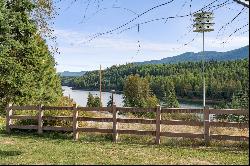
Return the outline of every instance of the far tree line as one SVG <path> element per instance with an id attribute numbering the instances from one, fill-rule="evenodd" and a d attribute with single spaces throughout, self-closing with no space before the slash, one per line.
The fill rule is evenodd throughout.
<path id="1" fill-rule="evenodd" d="M 124 98 L 123 102 L 125 107 L 130 107 L 151 108 L 155 108 L 159 105 L 170 108 L 179 108 L 179 103 L 176 96 L 174 89 L 174 85 L 169 83 L 167 91 L 165 91 L 164 96 L 161 103 L 154 93 L 151 91 L 148 80 L 146 78 L 142 78 L 137 75 L 129 75 L 125 81 L 124 86 Z M 239 109 L 237 108 L 245 109 L 249 108 L 248 100 L 249 102 L 249 96 L 245 93 L 241 91 L 234 94 L 233 95 L 230 101 L 221 104 L 214 107 L 221 108 L 232 108 Z M 242 122 L 248 120 L 248 116 L 230 115 L 217 115 L 216 119 Z M 89 94 L 86 107 L 101 107 L 103 106 L 98 96 L 94 97 L 90 92 Z M 189 120 L 194 118 L 199 119 L 195 115 L 191 116 L 176 115 L 174 117 L 170 116 L 164 116 L 164 118 L 188 118 Z M 154 117 L 156 115 L 153 113 L 139 113 L 133 113 L 138 116 Z M 113 105 L 112 97 L 110 97 L 110 101 L 107 104 L 107 108 Z"/>
<path id="2" fill-rule="evenodd" d="M 202 62 L 185 62 L 183 63 L 173 64 L 141 65 L 130 64 L 115 66 L 113 66 L 102 71 L 102 83 L 103 91 L 109 91 L 113 89 L 117 91 L 124 91 L 125 87 L 125 81 L 132 75 L 137 75 L 141 78 L 145 79 L 149 84 L 150 93 L 154 94 L 159 100 L 164 100 L 170 94 L 178 98 L 193 99 L 202 99 L 203 90 L 202 77 Z M 247 58 L 242 60 L 230 61 L 210 61 L 205 63 L 206 91 L 206 98 L 209 100 L 231 101 L 234 95 L 238 93 L 242 93 L 249 97 L 249 63 Z M 99 71 L 91 71 L 80 77 L 61 77 L 62 85 L 70 86 L 76 89 L 95 90 L 99 90 Z M 144 92 L 146 96 L 148 92 Z"/>
<path id="3" fill-rule="evenodd" d="M 124 90 L 124 94 L 123 99 L 124 107 L 132 107 L 149 108 L 153 108 L 160 104 L 160 100 L 158 99 L 157 98 L 155 94 L 153 94 L 150 88 L 148 80 L 144 78 L 139 77 L 139 75 L 129 75 L 125 81 Z M 172 85 L 172 89 L 170 89 L 164 94 L 163 101 L 163 105 L 166 107 L 179 107 L 179 105 Z M 102 107 L 103 105 L 98 96 L 93 96 L 89 91 L 89 93 L 86 106 L 89 107 Z M 107 108 L 113 105 L 113 100 L 111 96 L 110 95 L 110 99 L 107 104 Z"/>

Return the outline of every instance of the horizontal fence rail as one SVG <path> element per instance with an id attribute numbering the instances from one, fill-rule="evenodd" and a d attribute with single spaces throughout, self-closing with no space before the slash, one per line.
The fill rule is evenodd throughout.
<path id="1" fill-rule="evenodd" d="M 249 110 L 235 109 L 210 109 L 206 108 L 202 109 L 195 109 L 173 108 L 162 108 L 158 105 L 157 108 L 139 108 L 121 107 L 117 107 L 114 105 L 111 107 L 98 107 L 94 108 L 88 107 L 64 106 L 63 107 L 49 106 L 12 106 L 10 103 L 6 108 L 6 130 L 9 134 L 12 129 L 18 129 L 37 130 L 40 135 L 45 131 L 62 131 L 73 132 L 74 140 L 78 140 L 79 136 L 79 132 L 91 132 L 106 133 L 113 134 L 113 141 L 116 142 L 119 134 L 125 134 L 146 135 L 155 136 L 155 143 L 160 145 L 160 137 L 172 137 L 193 138 L 197 138 L 204 139 L 207 144 L 211 139 L 218 140 L 248 141 L 250 137 L 242 136 L 220 135 L 210 134 L 210 127 L 224 127 L 245 128 L 249 128 L 248 122 L 241 123 L 235 122 L 214 122 L 210 121 L 210 114 L 216 115 L 229 114 L 242 115 L 249 116 Z M 204 127 L 204 133 L 185 133 L 163 132 L 161 130 L 161 125 L 174 125 L 197 126 Z M 161 115 L 165 113 L 169 114 L 182 113 L 180 114 L 190 113 L 198 113 L 203 114 L 203 121 L 199 121 L 169 120 L 162 120 Z M 118 129 L 118 123 L 130 123 L 147 124 L 151 124 L 155 125 L 155 130 L 151 131 Z M 133 118 L 134 119 L 126 118 L 117 118 L 117 112 L 123 113 L 132 112 L 153 112 L 157 115 L 155 119 Z M 91 128 L 79 127 L 78 123 L 82 121 L 103 122 L 108 122 L 113 123 L 113 129 Z M 100 112 L 105 111 L 111 113 L 112 118 L 104 118 L 100 117 L 96 118 L 79 116 L 80 111 L 95 111 Z M 72 127 L 56 126 L 43 126 L 44 120 L 48 121 L 53 120 L 60 120 L 72 122 Z M 45 116 L 44 112 L 49 110 L 67 110 L 72 111 L 72 116 Z M 37 120 L 38 125 L 17 125 L 13 124 L 13 119 L 18 120 Z M 37 115 L 30 116 L 28 115 L 15 115 L 15 110 L 33 110 L 37 111 Z"/>
<path id="2" fill-rule="evenodd" d="M 161 113 L 199 113 L 203 112 L 203 109 L 193 109 L 179 108 L 162 108 L 161 111 Z"/>

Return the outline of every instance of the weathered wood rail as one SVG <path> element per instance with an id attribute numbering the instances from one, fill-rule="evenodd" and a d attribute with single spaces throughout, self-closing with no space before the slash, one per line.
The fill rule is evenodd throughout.
<path id="1" fill-rule="evenodd" d="M 119 134 L 125 134 L 148 135 L 155 136 L 155 143 L 160 145 L 160 140 L 161 136 L 170 137 L 197 138 L 203 139 L 207 144 L 211 139 L 220 140 L 249 141 L 249 137 L 245 136 L 216 135 L 210 135 L 210 126 L 215 127 L 226 127 L 245 128 L 249 128 L 249 123 L 223 122 L 211 122 L 209 118 L 210 113 L 215 115 L 224 114 L 249 115 L 249 110 L 231 109 L 210 109 L 206 108 L 202 109 L 193 109 L 171 108 L 162 108 L 158 105 L 157 108 L 132 108 L 116 107 L 115 105 L 111 107 L 90 108 L 88 107 L 76 107 L 76 105 L 69 107 L 63 107 L 41 106 L 43 105 L 35 106 L 12 106 L 11 104 L 6 107 L 6 130 L 9 134 L 12 129 L 33 129 L 37 130 L 39 134 L 42 134 L 43 132 L 48 130 L 53 131 L 69 131 L 73 132 L 74 140 L 78 140 L 79 136 L 79 132 L 91 132 L 108 133 L 113 134 L 113 141 L 116 142 Z M 161 125 L 177 125 L 196 126 L 200 126 L 204 127 L 204 133 L 185 133 L 163 132 L 161 130 Z M 171 120 L 162 120 L 161 115 L 165 113 L 202 113 L 204 121 L 193 121 Z M 156 119 L 145 119 L 139 118 L 135 119 L 121 118 L 117 118 L 117 112 L 156 112 Z M 156 130 L 152 131 L 132 130 L 124 130 L 118 129 L 118 123 L 130 123 L 149 124 L 153 124 L 156 126 Z M 78 124 L 81 121 L 106 122 L 113 122 L 113 129 L 87 128 L 79 127 Z M 101 118 L 85 117 L 79 116 L 79 111 L 101 111 L 99 112 L 107 111 L 113 114 L 113 118 Z M 55 126 L 43 126 L 43 120 L 63 120 L 70 121 L 74 122 L 72 127 Z M 68 110 L 72 111 L 72 116 L 44 116 L 44 110 Z M 13 124 L 13 119 L 17 119 L 21 120 L 32 119 L 38 121 L 38 125 L 22 125 L 22 126 Z M 14 114 L 15 110 L 37 110 L 37 116 L 17 115 Z"/>

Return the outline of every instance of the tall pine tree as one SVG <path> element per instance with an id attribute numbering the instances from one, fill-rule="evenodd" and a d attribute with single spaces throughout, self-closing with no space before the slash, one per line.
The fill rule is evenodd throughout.
<path id="1" fill-rule="evenodd" d="M 38 7 L 30 0 L 0 0 L 0 90 L 0 106 L 2 107 L 11 102 L 17 104 L 48 104 L 56 102 L 62 96 L 62 92 L 60 84 L 60 80 L 56 72 L 54 59 L 46 44 L 45 40 L 41 38 L 37 26 L 36 21 L 32 19 L 31 14 Z"/>

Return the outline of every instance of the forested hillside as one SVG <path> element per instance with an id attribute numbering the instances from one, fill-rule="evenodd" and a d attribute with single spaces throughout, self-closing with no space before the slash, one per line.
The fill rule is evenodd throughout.
<path id="1" fill-rule="evenodd" d="M 59 75 L 64 77 L 64 76 L 68 77 L 67 76 L 71 77 L 78 76 L 82 76 L 87 72 L 85 71 L 77 72 L 63 71 L 65 72 L 60 72 L 58 73 Z"/>
<path id="2" fill-rule="evenodd" d="M 204 52 L 204 57 L 205 61 L 212 61 L 210 60 L 219 61 L 227 61 L 238 60 L 242 59 L 249 58 L 249 46 L 247 46 L 233 50 L 225 52 L 207 51 Z M 203 57 L 203 53 L 201 52 L 197 53 L 191 52 L 187 52 L 180 55 L 175 56 L 171 57 L 164 58 L 160 60 L 154 60 L 141 62 L 137 62 L 134 64 L 141 64 L 139 65 L 148 64 L 172 64 L 182 62 L 194 62 L 201 61 Z"/>
<path id="3" fill-rule="evenodd" d="M 103 86 L 103 91 L 108 91 L 112 89 L 119 91 L 123 91 L 124 81 L 128 76 L 137 74 L 141 77 L 148 79 L 150 87 L 159 99 L 163 99 L 165 91 L 166 92 L 170 86 L 168 85 L 174 84 L 174 87 L 177 97 L 196 98 L 202 98 L 202 62 L 184 62 L 186 63 L 168 64 L 146 65 L 141 65 L 129 64 L 117 66 L 113 66 L 103 71 L 103 78 L 102 82 Z M 216 61 L 210 61 L 205 63 L 205 69 L 207 92 L 206 94 L 208 99 L 218 100 L 225 99 L 231 100 L 233 93 L 240 91 L 242 91 L 248 94 L 249 84 L 249 63 L 247 58 L 243 60 L 231 61 L 224 61 L 220 62 Z M 80 89 L 95 90 L 99 90 L 99 71 L 92 71 L 86 73 L 84 76 L 71 78 L 67 77 L 62 77 L 62 85 L 65 85 Z"/>

